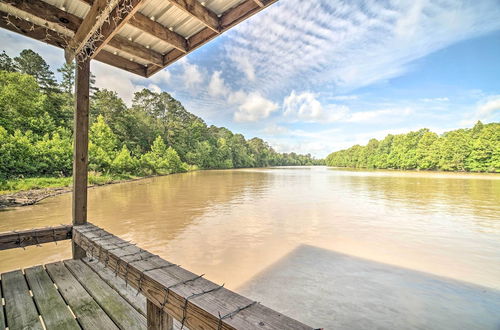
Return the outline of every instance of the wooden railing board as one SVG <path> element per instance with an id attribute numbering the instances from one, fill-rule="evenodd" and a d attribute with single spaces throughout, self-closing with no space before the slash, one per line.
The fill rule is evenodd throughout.
<path id="1" fill-rule="evenodd" d="M 148 255 L 145 251 L 91 224 L 80 226 L 74 226 L 73 231 L 73 238 L 74 242 L 103 263 L 134 288 L 139 290 L 153 303 L 192 330 L 197 329 L 311 329 L 312 328 L 231 291 L 158 257 L 135 262 L 131 262 L 134 257 L 134 253 Z"/>
<path id="2" fill-rule="evenodd" d="M 15 231 L 0 233 L 0 250 L 3 250 L 23 247 L 64 240 L 71 239 L 72 231 L 72 225 L 62 225 L 60 226 L 17 231 Z"/>

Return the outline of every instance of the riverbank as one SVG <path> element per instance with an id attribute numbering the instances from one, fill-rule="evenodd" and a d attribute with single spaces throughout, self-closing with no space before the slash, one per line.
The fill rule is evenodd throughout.
<path id="1" fill-rule="evenodd" d="M 24 178 L 7 180 L 0 183 L 0 208 L 15 207 L 33 205 L 49 197 L 71 192 L 72 177 L 43 177 L 39 178 Z M 143 179 L 147 177 L 128 175 L 103 175 L 90 173 L 89 176 L 89 187 L 99 186 L 132 181 Z"/>

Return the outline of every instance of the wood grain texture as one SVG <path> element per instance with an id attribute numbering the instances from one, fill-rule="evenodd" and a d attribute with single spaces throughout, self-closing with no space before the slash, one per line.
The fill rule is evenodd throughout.
<path id="1" fill-rule="evenodd" d="M 65 266 L 62 262 L 46 264 L 46 269 L 52 280 L 57 286 L 62 296 L 71 308 L 80 324 L 85 330 L 104 329 L 114 330 L 118 328 L 104 311 L 95 301 L 78 281 Z"/>
<path id="2" fill-rule="evenodd" d="M 25 276 L 33 294 L 33 297 L 47 329 L 62 330 L 81 329 L 77 322 L 71 313 L 66 304 L 54 285 L 52 281 L 42 266 L 35 266 L 25 270 Z"/>
<path id="3" fill-rule="evenodd" d="M 144 316 L 146 316 L 147 309 L 146 304 L 146 298 L 141 294 L 137 294 L 137 290 L 135 290 L 130 286 L 121 278 L 116 276 L 111 270 L 107 268 L 101 263 L 97 261 L 97 259 L 84 258 L 83 261 L 104 281 L 124 298 L 131 305 L 140 313 Z"/>
<path id="4" fill-rule="evenodd" d="M 123 27 L 135 14 L 146 0 L 120 0 L 116 6 L 111 11 L 108 18 L 103 22 L 99 32 L 100 37 L 95 42 L 92 49 L 87 52 L 93 59 Z M 125 11 L 121 10 L 126 7 Z M 91 8 L 96 4 L 94 3 Z"/>
<path id="5" fill-rule="evenodd" d="M 136 310 L 122 297 L 106 283 L 84 263 L 80 260 L 68 260 L 64 262 L 67 267 L 79 282 L 103 309 L 114 322 L 122 329 L 144 329 L 146 326 L 146 318 Z"/>
<path id="6" fill-rule="evenodd" d="M 158 307 L 153 303 L 151 301 L 147 301 L 147 330 L 173 330 L 173 318 L 162 310 L 162 309 Z"/>
<path id="7" fill-rule="evenodd" d="M 132 287 L 141 291 L 147 299 L 192 330 L 201 329 L 313 329 L 249 299 L 237 294 L 150 253 L 122 240 L 115 236 L 91 224 L 74 227 L 74 239 L 76 243 L 86 250 L 88 255 L 94 256 L 119 276 L 126 280 Z M 232 315 L 221 320 L 219 316 Z"/>
<path id="8" fill-rule="evenodd" d="M 8 326 L 10 330 L 27 329 L 43 330 L 43 327 L 33 300 L 29 292 L 29 289 L 24 276 L 20 270 L 14 271 L 2 274 L 2 289 L 5 301 L 6 317 Z"/>
<path id="9" fill-rule="evenodd" d="M 72 235 L 72 225 L 62 225 L 60 226 L 43 228 L 10 232 L 0 233 L 0 250 L 4 250 L 9 249 L 23 247 L 45 243 L 71 239 Z"/>
<path id="10" fill-rule="evenodd" d="M 80 53 L 84 48 L 86 43 L 103 23 L 104 22 L 104 18 L 102 14 L 106 12 L 106 10 L 109 5 L 107 0 L 95 0 L 92 5 L 82 22 L 79 26 L 75 34 L 71 40 L 68 44 L 65 54 L 67 61 L 72 61 L 75 55 Z"/>
<path id="11" fill-rule="evenodd" d="M 152 20 L 144 15 L 140 13 L 136 13 L 129 21 L 128 23 L 133 26 L 171 45 L 177 49 L 185 53 L 187 52 L 187 43 L 184 37 L 169 29 L 161 24 Z"/>
<path id="12" fill-rule="evenodd" d="M 171 4 L 184 11 L 188 14 L 197 19 L 211 29 L 216 32 L 220 32 L 219 25 L 219 20 L 216 14 L 207 8 L 202 5 L 198 0 L 169 0 Z"/>

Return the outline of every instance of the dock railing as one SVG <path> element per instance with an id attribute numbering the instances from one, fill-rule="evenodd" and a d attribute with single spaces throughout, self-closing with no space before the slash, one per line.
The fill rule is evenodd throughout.
<path id="1" fill-rule="evenodd" d="M 308 326 L 269 308 L 210 281 L 162 258 L 116 236 L 92 224 L 88 223 L 83 225 L 53 227 L 0 234 L 0 250 L 23 247 L 67 239 L 72 239 L 74 245 L 83 250 L 88 258 L 96 259 L 124 281 L 147 299 L 147 319 L 148 329 L 173 329 L 173 320 L 180 322 L 182 328 L 206 330 L 253 329 L 313 329 Z"/>

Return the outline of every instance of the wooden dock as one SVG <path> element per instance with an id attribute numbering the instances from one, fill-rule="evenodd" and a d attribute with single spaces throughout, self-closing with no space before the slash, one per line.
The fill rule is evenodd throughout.
<path id="1" fill-rule="evenodd" d="M 80 226 L 66 226 L 0 234 L 0 250 L 8 248 L 19 248 L 69 238 L 87 257 L 31 267 L 24 270 L 16 270 L 1 274 L 1 293 L 5 306 L 0 311 L 0 329 L 96 329 L 226 329 L 313 329 L 305 325 L 210 281 L 199 275 L 194 274 L 100 228 L 88 223 Z"/>

